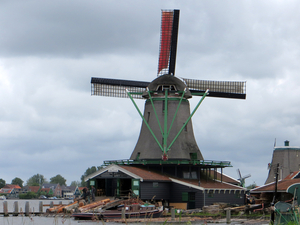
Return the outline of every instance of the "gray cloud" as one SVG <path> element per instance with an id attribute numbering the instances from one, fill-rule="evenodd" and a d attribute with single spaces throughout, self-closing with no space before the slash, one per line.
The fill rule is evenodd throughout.
<path id="1" fill-rule="evenodd" d="M 181 9 L 176 76 L 194 79 L 225 80 L 240 80 L 247 81 L 247 100 L 237 100 L 206 98 L 193 118 L 194 131 L 199 146 L 206 159 L 231 161 L 233 166 L 224 170 L 231 176 L 237 177 L 236 169 L 240 168 L 243 174 L 252 174 L 247 183 L 263 184 L 267 176 L 267 165 L 271 160 L 275 137 L 278 145 L 283 145 L 284 140 L 289 139 L 292 145 L 300 145 L 299 132 L 299 48 L 299 3 L 295 1 L 284 2 L 260 1 L 191 1 L 183 3 L 179 1 L 162 2 L 158 1 L 145 2 L 139 1 L 20 1 L 14 0 L 0 2 L 0 155 L 0 167 L 5 173 L 0 176 L 9 183 L 16 175 L 24 180 L 37 173 L 42 174 L 49 179 L 59 173 L 66 178 L 68 183 L 79 178 L 88 167 L 101 165 L 104 160 L 129 158 L 137 140 L 141 124 L 141 120 L 129 99 L 121 99 L 90 96 L 90 77 L 106 77 L 150 81 L 156 77 L 159 45 L 160 9 L 177 8 Z M 191 102 L 191 110 L 199 99 L 194 97 Z M 144 101 L 138 101 L 139 108 L 143 109 Z"/>

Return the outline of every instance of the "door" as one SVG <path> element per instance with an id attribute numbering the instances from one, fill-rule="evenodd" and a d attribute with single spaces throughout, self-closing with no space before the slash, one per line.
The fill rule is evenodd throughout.
<path id="1" fill-rule="evenodd" d="M 106 186 L 105 190 L 106 194 L 106 196 L 113 196 L 113 184 L 112 186 L 113 182 L 112 181 L 114 180 L 110 179 L 106 179 L 106 185 L 104 186 Z"/>
<path id="2" fill-rule="evenodd" d="M 188 204 L 187 208 L 190 209 L 195 209 L 195 204 L 196 206 L 195 201 L 196 193 L 194 192 L 188 192 Z"/>
<path id="3" fill-rule="evenodd" d="M 132 183 L 131 188 L 133 193 L 131 194 L 135 195 L 132 197 L 140 196 L 140 183 L 139 179 L 132 179 Z"/>

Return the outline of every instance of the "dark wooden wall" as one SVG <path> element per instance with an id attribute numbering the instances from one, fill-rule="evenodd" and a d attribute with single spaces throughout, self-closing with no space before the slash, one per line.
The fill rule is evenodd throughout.
<path id="1" fill-rule="evenodd" d="M 159 200 L 163 199 L 165 200 L 169 200 L 170 198 L 171 193 L 170 192 L 171 182 L 156 182 L 158 181 L 150 182 L 145 182 L 145 181 L 140 183 L 141 197 L 141 199 L 147 200 L 151 200 L 155 195 L 155 200 Z"/>

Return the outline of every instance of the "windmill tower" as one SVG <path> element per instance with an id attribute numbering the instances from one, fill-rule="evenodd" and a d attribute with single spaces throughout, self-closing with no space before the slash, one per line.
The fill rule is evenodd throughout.
<path id="1" fill-rule="evenodd" d="M 300 147 L 296 146 L 290 146 L 288 139 L 284 142 L 284 146 L 274 146 L 271 165 L 270 163 L 269 168 L 269 172 L 265 184 L 267 184 L 275 181 L 277 166 L 279 170 L 278 173 L 278 179 L 280 180 L 285 178 L 292 173 L 300 170 Z"/>
<path id="2" fill-rule="evenodd" d="M 91 78 L 91 89 L 92 95 L 115 97 L 129 97 L 135 106 L 143 121 L 138 141 L 131 155 L 130 159 L 136 161 L 146 160 L 147 161 L 162 160 L 166 161 L 179 160 L 204 160 L 195 139 L 191 119 L 194 114 L 205 97 L 214 97 L 244 99 L 246 98 L 246 82 L 216 81 L 200 80 L 196 80 L 181 78 L 175 76 L 175 68 L 178 34 L 179 10 L 163 10 L 162 15 L 160 45 L 159 59 L 157 77 L 151 82 L 104 78 Z M 199 96 L 201 97 L 196 107 L 191 113 L 188 99 L 194 96 Z M 144 114 L 139 110 L 133 99 L 144 99 L 145 103 Z"/>

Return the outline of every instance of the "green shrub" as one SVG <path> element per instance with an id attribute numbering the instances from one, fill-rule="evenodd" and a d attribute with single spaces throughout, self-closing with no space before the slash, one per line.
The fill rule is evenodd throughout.
<path id="1" fill-rule="evenodd" d="M 37 197 L 37 195 L 33 192 L 28 192 L 25 194 L 19 194 L 19 198 L 22 199 L 32 199 Z"/>

